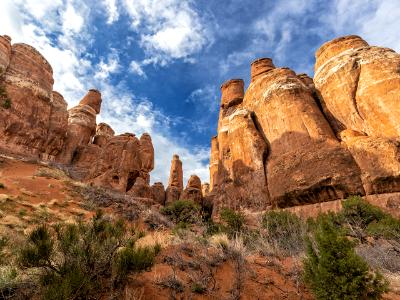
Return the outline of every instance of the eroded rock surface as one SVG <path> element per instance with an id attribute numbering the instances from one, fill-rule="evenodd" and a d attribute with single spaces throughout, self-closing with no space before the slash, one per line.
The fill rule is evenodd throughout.
<path id="1" fill-rule="evenodd" d="M 153 198 L 153 194 L 149 185 L 150 181 L 150 173 L 154 167 L 154 150 L 150 136 L 145 133 L 139 139 L 132 134 L 115 135 L 114 131 L 108 124 L 102 123 L 97 125 L 96 118 L 101 109 L 102 98 L 100 91 L 91 88 L 78 105 L 67 110 L 67 103 L 61 94 L 53 90 L 53 72 L 51 66 L 41 54 L 31 46 L 24 44 L 11 44 L 11 39 L 7 36 L 0 36 L 0 149 L 5 152 L 48 161 L 53 161 L 69 168 L 71 174 L 74 178 L 124 192 L 128 192 L 136 197 Z"/>

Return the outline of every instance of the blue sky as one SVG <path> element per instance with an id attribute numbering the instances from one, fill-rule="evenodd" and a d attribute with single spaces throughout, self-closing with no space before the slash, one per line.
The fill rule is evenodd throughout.
<path id="1" fill-rule="evenodd" d="M 306 72 L 312 76 L 315 50 L 324 42 L 341 35 L 359 34 L 372 45 L 378 45 L 400 50 L 400 0 L 287 0 L 219 1 L 201 0 L 195 1 L 173 0 L 107 0 L 87 1 L 65 0 L 0 0 L 0 34 L 9 34 L 15 42 L 23 42 L 33 45 L 47 58 L 53 67 L 55 80 L 54 89 L 62 93 L 70 106 L 75 106 L 88 89 L 94 87 L 100 89 L 103 95 L 103 108 L 98 120 L 109 123 L 118 133 L 132 132 L 140 136 L 144 131 L 151 134 L 156 152 L 156 166 L 152 174 L 152 181 L 167 182 L 172 154 L 177 152 L 183 161 L 185 180 L 192 174 L 198 174 L 204 181 L 208 181 L 208 163 L 210 138 L 216 131 L 221 83 L 230 78 L 243 78 L 248 85 L 251 61 L 259 57 L 272 57 L 276 66 L 287 66 L 299 73 Z"/>

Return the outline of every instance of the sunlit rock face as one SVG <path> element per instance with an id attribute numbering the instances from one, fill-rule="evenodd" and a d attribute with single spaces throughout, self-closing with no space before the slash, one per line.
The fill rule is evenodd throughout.
<path id="1" fill-rule="evenodd" d="M 218 126 L 218 136 L 212 140 L 210 166 L 210 179 L 216 206 L 245 207 L 255 209 L 263 209 L 270 205 L 282 207 L 327 201 L 345 197 L 352 194 L 365 194 L 360 177 L 360 170 L 350 152 L 341 145 L 315 99 L 312 79 L 305 75 L 298 76 L 289 68 L 275 68 L 271 59 L 263 58 L 255 61 L 251 66 L 251 82 L 241 101 L 235 101 L 236 106 L 231 105 L 227 111 L 222 105 Z"/>
<path id="2" fill-rule="evenodd" d="M 1 91 L 0 100 L 0 147 L 5 151 L 24 155 L 35 158 L 40 158 L 44 152 L 52 152 L 51 149 L 47 150 L 49 134 L 55 134 L 49 130 L 51 125 L 58 126 L 51 119 L 52 110 L 58 115 L 57 108 L 53 109 L 57 104 L 57 98 L 54 103 L 52 89 L 54 81 L 52 69 L 50 65 L 42 55 L 31 46 L 24 44 L 11 44 L 11 39 L 6 36 L 0 36 L 0 87 Z"/>
<path id="3" fill-rule="evenodd" d="M 324 112 L 338 136 L 353 155 L 362 172 L 362 179 L 366 193 L 371 194 L 400 191 L 399 153 L 400 111 L 400 55 L 391 49 L 371 46 L 359 36 L 345 36 L 325 43 L 316 53 L 315 76 L 314 80 Z"/>
<path id="4" fill-rule="evenodd" d="M 113 129 L 107 124 L 103 123 L 97 124 L 96 119 L 101 110 L 102 97 L 100 91 L 91 88 L 81 100 L 78 105 L 67 110 L 67 103 L 61 94 L 53 90 L 53 72 L 51 66 L 41 54 L 31 46 L 24 44 L 11 44 L 11 39 L 7 36 L 0 36 L 0 151 L 46 161 L 52 161 L 69 169 L 72 176 L 77 179 L 131 194 L 136 197 L 155 198 L 150 187 L 150 173 L 154 168 L 154 150 L 150 134 L 144 133 L 139 139 L 130 133 L 116 136 Z M 163 202 L 161 196 L 157 195 L 159 201 Z"/>

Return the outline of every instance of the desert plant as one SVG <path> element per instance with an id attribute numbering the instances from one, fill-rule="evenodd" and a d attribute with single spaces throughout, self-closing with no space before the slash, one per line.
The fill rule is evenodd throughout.
<path id="1" fill-rule="evenodd" d="M 0 182 L 0 189 L 4 189 L 5 187 L 5 185 L 4 184 Z"/>
<path id="2" fill-rule="evenodd" d="M 332 218 L 326 215 L 320 215 L 315 223 L 313 237 L 307 241 L 307 255 L 304 261 L 304 279 L 311 289 L 317 299 L 380 299 L 382 294 L 387 290 L 387 283 L 380 273 L 372 272 L 365 261 L 354 252 L 354 243 L 346 237 L 343 230 L 332 221 Z"/>
<path id="3" fill-rule="evenodd" d="M 114 284 L 122 284 L 128 272 L 137 272 L 150 267 L 156 254 L 155 249 L 145 248 L 135 248 L 135 242 L 139 239 L 137 235 L 128 236 L 125 224 L 121 221 L 111 221 L 105 218 L 101 212 L 97 212 L 90 223 L 80 222 L 76 224 L 59 224 L 52 227 L 41 225 L 31 232 L 24 246 L 20 251 L 18 260 L 21 267 L 26 268 L 35 268 L 41 270 L 39 281 L 41 285 L 44 299 L 64 299 L 93 297 L 101 291 L 101 287 L 109 288 Z"/>
<path id="4" fill-rule="evenodd" d="M 364 230 L 370 223 L 378 221 L 384 218 L 386 214 L 379 208 L 370 204 L 359 196 L 353 196 L 342 202 L 343 207 L 342 211 L 338 215 L 340 220 L 346 222 L 352 226 L 358 227 Z"/>
<path id="5" fill-rule="evenodd" d="M 201 214 L 200 206 L 192 201 L 184 200 L 178 200 L 164 207 L 160 210 L 162 214 L 168 216 L 171 220 L 177 224 L 180 223 L 196 223 L 200 218 L 200 212 Z"/>
<path id="6" fill-rule="evenodd" d="M 266 231 L 266 238 L 271 246 L 281 251 L 285 255 L 293 255 L 298 253 L 304 250 L 304 243 L 303 239 L 304 233 L 304 225 L 300 218 L 294 214 L 287 211 L 268 211 L 263 215 L 262 220 L 262 224 Z"/>
<path id="7" fill-rule="evenodd" d="M 220 217 L 222 221 L 226 224 L 226 230 L 228 234 L 232 236 L 241 232 L 244 230 L 244 223 L 245 219 L 243 214 L 241 212 L 237 212 L 231 209 L 227 208 L 223 208 L 220 213 Z"/>
<path id="8" fill-rule="evenodd" d="M 366 235 L 390 239 L 400 240 L 400 220 L 393 217 L 389 214 L 384 212 L 378 207 L 372 205 L 357 195 L 356 197 L 351 197 L 343 202 L 343 209 L 338 215 L 338 220 L 349 229 L 349 233 L 363 241 Z"/>

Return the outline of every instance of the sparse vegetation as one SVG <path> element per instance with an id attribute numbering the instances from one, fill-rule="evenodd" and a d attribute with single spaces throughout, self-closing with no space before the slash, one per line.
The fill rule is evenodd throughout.
<path id="1" fill-rule="evenodd" d="M 354 249 L 354 243 L 347 238 L 344 231 L 341 227 L 334 223 L 332 216 L 328 215 L 320 215 L 315 223 L 313 227 L 314 231 L 313 237 L 307 241 L 307 256 L 304 262 L 304 278 L 317 299 L 380 299 L 382 294 L 387 290 L 387 283 L 380 273 L 371 271 L 365 261 L 357 255 Z"/>
<path id="2" fill-rule="evenodd" d="M 234 235 L 239 233 L 243 231 L 244 227 L 244 216 L 241 212 L 237 212 L 231 209 L 227 208 L 223 208 L 221 211 L 220 216 L 221 220 L 226 224 L 226 229 L 229 235 L 233 236 Z"/>
<path id="3" fill-rule="evenodd" d="M 299 217 L 287 211 L 269 211 L 264 214 L 262 220 L 262 225 L 266 230 L 265 238 L 272 247 L 286 255 L 294 255 L 304 251 L 304 246 L 303 237 L 305 232 L 303 223 Z"/>
<path id="4" fill-rule="evenodd" d="M 362 241 L 369 235 L 378 238 L 394 239 L 395 240 L 400 241 L 400 220 L 395 218 L 384 212 L 379 208 L 372 205 L 358 196 L 356 197 L 352 197 L 343 202 L 343 208 L 338 217 L 339 221 L 348 229 L 348 233 Z"/>
<path id="5" fill-rule="evenodd" d="M 64 299 L 93 297 L 103 291 L 109 290 L 114 286 L 123 284 L 128 272 L 138 272 L 151 268 L 155 255 L 159 252 L 159 247 L 148 247 L 140 248 L 135 246 L 138 236 L 129 236 L 124 221 L 110 221 L 98 211 L 90 223 L 64 224 L 53 226 L 41 225 L 31 232 L 26 243 L 20 251 L 18 259 L 20 266 L 26 269 L 40 269 L 39 282 L 41 286 L 42 295 L 43 299 Z"/>
<path id="6" fill-rule="evenodd" d="M 4 184 L 0 182 L 0 189 L 5 189 L 5 185 Z"/>
<path id="7" fill-rule="evenodd" d="M 200 206 L 192 201 L 182 200 L 178 200 L 166 206 L 161 209 L 161 213 L 169 217 L 175 224 L 182 223 L 192 224 L 197 222 L 202 219 L 200 215 L 201 211 Z"/>

